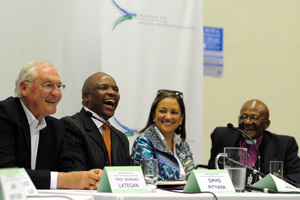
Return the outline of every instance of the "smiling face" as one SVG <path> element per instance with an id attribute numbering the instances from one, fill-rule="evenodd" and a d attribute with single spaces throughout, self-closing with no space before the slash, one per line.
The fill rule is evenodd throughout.
<path id="1" fill-rule="evenodd" d="M 269 116 L 269 112 L 267 106 L 262 102 L 258 100 L 250 100 L 245 103 L 241 109 L 240 113 L 239 124 L 239 128 L 246 133 L 253 139 L 257 138 L 263 133 L 265 129 L 267 129 L 270 124 Z M 243 135 L 244 139 L 245 138 L 247 137 Z"/>
<path id="2" fill-rule="evenodd" d="M 40 120 L 44 117 L 55 113 L 57 105 L 62 97 L 62 92 L 56 88 L 52 91 L 47 91 L 42 85 L 30 83 L 22 81 L 19 86 L 22 95 L 21 99 L 26 106 L 35 117 L 36 119 Z M 37 76 L 29 81 L 42 84 L 49 83 L 57 85 L 57 84 L 61 84 L 60 78 L 57 72 L 54 68 L 47 64 L 43 64 L 37 68 Z"/>
<path id="3" fill-rule="evenodd" d="M 158 104 L 156 108 L 155 113 L 153 117 L 153 123 L 154 121 L 157 127 L 163 135 L 168 134 L 174 134 L 175 130 L 179 127 L 178 126 L 182 124 L 183 116 L 178 102 L 176 98 L 172 97 L 166 97 L 161 100 Z"/>
<path id="4" fill-rule="evenodd" d="M 104 73 L 98 73 L 96 74 L 91 76 L 87 81 L 84 86 L 84 90 L 87 92 L 83 92 L 83 104 L 88 108 L 96 113 L 104 119 L 107 120 L 113 116 L 118 104 L 120 98 L 119 89 L 114 79 L 110 76 Z"/>

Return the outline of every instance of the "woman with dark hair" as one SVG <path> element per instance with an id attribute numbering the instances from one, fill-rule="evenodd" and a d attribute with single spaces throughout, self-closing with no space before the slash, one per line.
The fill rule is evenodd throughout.
<path id="1" fill-rule="evenodd" d="M 148 120 L 146 127 L 140 131 L 141 135 L 137 137 L 133 144 L 131 156 L 134 161 L 134 165 L 141 165 L 141 158 L 154 158 L 158 159 L 159 171 L 158 180 L 186 180 L 194 167 L 192 155 L 189 145 L 185 140 L 186 139 L 185 122 L 185 108 L 183 100 L 183 95 L 180 91 L 166 90 L 159 90 L 152 104 Z"/>

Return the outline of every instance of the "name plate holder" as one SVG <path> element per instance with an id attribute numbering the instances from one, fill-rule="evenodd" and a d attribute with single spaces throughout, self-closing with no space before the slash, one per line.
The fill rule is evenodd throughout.
<path id="1" fill-rule="evenodd" d="M 101 192 L 122 193 L 147 193 L 147 190 L 144 178 L 141 167 L 140 166 L 122 167 L 112 166 L 108 166 L 104 168 L 98 188 L 97 192 Z"/>
<path id="2" fill-rule="evenodd" d="M 274 190 L 280 192 L 300 192 L 300 189 L 277 177 L 269 173 L 269 174 L 260 180 L 253 184 L 253 186 L 261 188 L 265 188 Z"/>
<path id="3" fill-rule="evenodd" d="M 29 176 L 24 168 L 3 168 L 5 169 L 0 169 L 0 199 L 8 199 L 21 200 L 26 199 L 26 196 L 34 195 L 38 196 L 38 193 L 34 185 Z"/>
<path id="4" fill-rule="evenodd" d="M 193 193 L 202 192 L 209 191 L 207 192 L 220 193 L 236 193 L 230 177 L 228 171 L 229 170 L 193 170 L 189 177 L 187 182 L 184 188 L 183 192 Z"/>

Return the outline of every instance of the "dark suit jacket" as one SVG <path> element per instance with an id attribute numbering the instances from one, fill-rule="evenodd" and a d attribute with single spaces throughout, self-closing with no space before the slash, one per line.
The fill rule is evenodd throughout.
<path id="1" fill-rule="evenodd" d="M 270 132 L 265 130 L 264 133 L 262 142 L 259 148 L 259 150 L 261 157 L 261 172 L 265 174 L 269 174 L 269 165 L 270 161 L 283 161 L 284 165 L 284 177 L 296 183 L 300 183 L 300 160 L 298 156 L 298 146 L 294 138 L 289 136 L 281 135 L 274 134 Z M 225 127 L 217 127 L 211 135 L 212 146 L 211 149 L 211 156 L 208 164 L 210 169 L 215 169 L 214 161 L 218 153 L 224 152 L 224 147 L 239 147 L 239 140 L 241 136 L 240 132 L 237 130 Z"/>
<path id="2" fill-rule="evenodd" d="M 50 189 L 50 171 L 70 171 L 75 169 L 74 164 L 67 150 L 64 138 L 64 129 L 62 124 L 59 120 L 49 116 L 45 117 L 47 125 L 45 128 L 40 131 L 40 135 L 36 165 L 36 170 L 31 170 L 31 147 L 30 130 L 27 118 L 19 99 L 17 98 L 10 97 L 5 100 L 0 102 L 0 168 L 5 168 L 16 167 L 25 168 L 33 182 L 38 189 Z"/>
<path id="3" fill-rule="evenodd" d="M 87 116 L 86 112 L 83 107 L 80 112 L 72 116 L 68 116 L 61 119 L 65 126 L 67 143 L 69 151 L 74 161 L 77 170 L 87 170 L 97 168 L 103 169 L 105 166 L 109 166 L 109 160 L 107 150 L 102 136 L 99 130 L 91 118 L 92 117 Z M 125 166 L 130 165 L 129 146 L 129 142 L 127 137 L 125 134 L 113 127 L 111 129 L 111 152 L 112 166 Z"/>

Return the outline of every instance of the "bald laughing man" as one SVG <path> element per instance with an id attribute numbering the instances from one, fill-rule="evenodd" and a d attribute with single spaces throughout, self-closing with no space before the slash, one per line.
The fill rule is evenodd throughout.
<path id="1" fill-rule="evenodd" d="M 72 116 L 68 116 L 61 119 L 65 126 L 67 143 L 69 151 L 75 163 L 76 170 L 84 170 L 93 169 L 94 167 L 102 169 L 106 166 L 126 166 L 131 164 L 131 160 L 129 154 L 129 142 L 126 135 L 109 124 L 109 120 L 114 114 L 119 102 L 120 96 L 119 89 L 115 80 L 109 75 L 102 72 L 98 72 L 87 78 L 83 85 L 82 92 L 82 103 L 83 107 L 79 112 Z M 110 144 L 107 143 L 104 136 L 104 128 L 110 128 Z"/>

